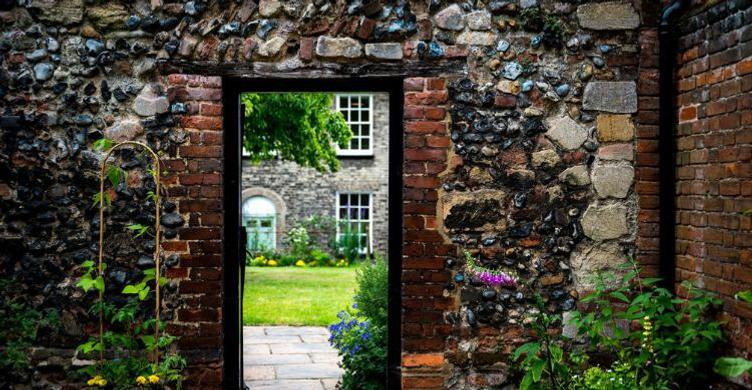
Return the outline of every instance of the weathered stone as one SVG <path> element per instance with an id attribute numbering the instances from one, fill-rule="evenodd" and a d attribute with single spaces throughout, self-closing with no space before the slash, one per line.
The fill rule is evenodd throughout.
<path id="1" fill-rule="evenodd" d="M 272 57 L 277 55 L 285 44 L 286 43 L 286 39 L 282 37 L 278 36 L 270 39 L 260 44 L 257 51 L 258 55 L 265 57 Z"/>
<path id="2" fill-rule="evenodd" d="M 599 197 L 604 198 L 612 197 L 617 198 L 625 198 L 631 188 L 634 177 L 634 169 L 631 165 L 623 164 L 597 164 L 592 171 L 591 178 L 594 187 Z"/>
<path id="3" fill-rule="evenodd" d="M 43 63 L 39 63 L 35 65 L 33 69 L 34 71 L 34 76 L 37 81 L 44 81 L 49 80 L 52 76 L 54 68 L 52 64 L 44 62 Z"/>
<path id="4" fill-rule="evenodd" d="M 620 143 L 618 144 L 613 144 L 602 146 L 598 149 L 598 157 L 603 160 L 619 160 L 632 161 L 634 158 L 634 149 L 632 143 Z"/>
<path id="5" fill-rule="evenodd" d="M 191 35 L 187 35 L 182 38 L 178 49 L 178 53 L 180 56 L 187 57 L 191 56 L 198 42 L 198 40 Z"/>
<path id="6" fill-rule="evenodd" d="M 603 142 L 624 141 L 630 141 L 634 138 L 635 126 L 630 115 L 619 115 L 601 114 L 596 117 L 596 127 L 599 141 Z"/>
<path id="7" fill-rule="evenodd" d="M 327 36 L 319 36 L 316 43 L 316 54 L 321 57 L 334 58 L 340 57 L 349 58 L 357 58 L 362 56 L 363 50 L 362 45 L 357 40 L 350 38 L 335 38 Z"/>
<path id="8" fill-rule="evenodd" d="M 434 21 L 437 27 L 448 30 L 458 31 L 464 29 L 465 23 L 464 13 L 458 4 L 453 4 L 438 12 L 434 17 Z"/>
<path id="9" fill-rule="evenodd" d="M 105 6 L 92 6 L 86 8 L 86 14 L 88 19 L 92 21 L 95 27 L 104 31 L 119 28 L 123 26 L 129 15 L 127 11 L 123 5 L 115 3 L 109 3 Z"/>
<path id="10" fill-rule="evenodd" d="M 622 204 L 614 204 L 604 205 L 592 203 L 583 214 L 581 221 L 584 234 L 588 237 L 596 241 L 601 241 L 618 238 L 628 233 L 627 216 L 628 208 Z"/>
<path id="11" fill-rule="evenodd" d="M 615 81 L 611 82 L 605 81 L 595 81 L 587 83 L 585 87 L 583 98 L 583 109 L 588 110 L 602 111 L 614 113 L 633 113 L 637 111 L 638 105 L 636 89 L 636 84 L 632 81 Z"/>
<path id="12" fill-rule="evenodd" d="M 271 17 L 277 14 L 281 8 L 282 5 L 280 1 L 274 0 L 261 0 L 258 7 L 259 9 L 259 14 L 264 17 Z"/>
<path id="13" fill-rule="evenodd" d="M 570 263 L 575 283 L 575 289 L 582 295 L 593 291 L 595 287 L 596 282 L 593 277 L 599 271 L 603 272 L 614 271 L 618 270 L 619 266 L 627 261 L 627 257 L 623 253 L 618 243 L 613 242 L 586 245 L 579 248 L 572 254 Z"/>
<path id="14" fill-rule="evenodd" d="M 158 94 L 151 85 L 146 85 L 141 91 L 134 101 L 133 108 L 136 113 L 141 116 L 152 116 L 161 113 L 166 113 L 169 109 L 169 103 L 167 97 Z"/>
<path id="15" fill-rule="evenodd" d="M 480 31 L 491 30 L 492 26 L 491 14 L 484 10 L 479 11 L 475 11 L 467 14 L 465 18 L 468 28 L 472 30 L 476 30 Z"/>
<path id="16" fill-rule="evenodd" d="M 640 18 L 638 14 L 631 4 L 626 2 L 604 2 L 600 3 L 592 3 L 580 5 L 577 9 L 577 15 L 580 25 L 584 28 L 596 30 L 615 30 L 634 29 L 638 27 L 640 23 Z"/>
<path id="17" fill-rule="evenodd" d="M 399 60 L 403 58 L 403 54 L 402 45 L 399 43 L 370 43 L 365 45 L 365 50 L 366 56 L 377 59 L 392 60 Z"/>
<path id="18" fill-rule="evenodd" d="M 573 186 L 583 186 L 587 185 L 591 183 L 590 176 L 586 165 L 577 165 L 566 169 L 559 174 L 559 180 Z"/>
<path id="19" fill-rule="evenodd" d="M 567 150 L 573 150 L 578 148 L 584 143 L 588 136 L 588 130 L 565 114 L 551 118 L 547 120 L 547 129 L 546 136 Z"/>
<path id="20" fill-rule="evenodd" d="M 118 121 L 112 126 L 104 130 L 105 137 L 116 142 L 128 141 L 136 139 L 139 136 L 143 134 L 144 130 L 143 126 L 137 120 L 127 119 L 129 120 Z"/>
<path id="21" fill-rule="evenodd" d="M 82 22 L 84 7 L 83 0 L 32 0 L 30 8 L 37 10 L 37 18 L 42 21 L 62 24 L 67 25 L 76 24 Z"/>
<path id="22" fill-rule="evenodd" d="M 517 62 L 513 62 L 506 63 L 501 73 L 504 78 L 511 80 L 516 80 L 522 73 L 523 69 L 521 65 Z"/>
<path id="23" fill-rule="evenodd" d="M 497 84 L 496 89 L 504 93 L 517 95 L 521 89 L 521 87 L 518 81 L 506 80 L 502 80 Z"/>
<path id="24" fill-rule="evenodd" d="M 476 230 L 485 230 L 504 229 L 506 225 L 503 212 L 502 203 L 505 196 L 504 191 L 483 189 L 485 190 L 462 192 L 451 192 L 443 194 L 440 198 L 439 205 L 439 209 L 443 216 L 443 228 L 454 231 L 467 229 Z"/>
<path id="25" fill-rule="evenodd" d="M 554 150 L 550 149 L 545 149 L 540 151 L 532 153 L 532 159 L 531 159 L 533 166 L 537 168 L 541 167 L 548 168 L 552 167 L 556 165 L 560 162 L 560 158 L 558 154 Z"/>
<path id="26" fill-rule="evenodd" d="M 497 38 L 496 34 L 490 32 L 470 31 L 463 31 L 457 38 L 456 43 L 459 44 L 469 45 L 484 46 L 495 46 Z"/>

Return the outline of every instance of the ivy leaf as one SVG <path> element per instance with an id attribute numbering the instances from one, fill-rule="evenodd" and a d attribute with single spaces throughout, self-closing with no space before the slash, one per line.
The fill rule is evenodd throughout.
<path id="1" fill-rule="evenodd" d="M 719 374 L 728 377 L 736 377 L 742 375 L 744 372 L 752 370 L 752 361 L 736 357 L 723 357 L 716 360 L 714 367 L 714 371 Z"/>
<path id="2" fill-rule="evenodd" d="M 104 292 L 105 286 L 102 276 L 97 276 L 96 280 L 95 278 L 93 284 L 93 285 L 98 291 L 103 292 Z"/>
<path id="3" fill-rule="evenodd" d="M 121 168 L 113 166 L 108 166 L 106 174 L 108 179 L 110 183 L 113 188 L 118 186 L 121 182 L 125 176 L 124 172 Z"/>
<path id="4" fill-rule="evenodd" d="M 94 264 L 95 264 L 94 261 L 90 260 L 86 260 L 88 261 L 84 261 L 81 265 L 82 268 L 90 269 L 93 268 Z"/>
<path id="5" fill-rule="evenodd" d="M 740 299 L 748 303 L 752 304 L 752 290 L 747 290 L 749 291 L 743 291 L 739 292 L 734 296 L 738 299 Z"/>
<path id="6" fill-rule="evenodd" d="M 149 286 L 145 286 L 138 294 L 141 301 L 145 300 L 147 298 L 149 291 L 150 293 L 150 288 Z"/>
<path id="7" fill-rule="evenodd" d="M 115 144 L 116 143 L 112 140 L 105 138 L 101 138 L 101 139 L 94 141 L 93 144 L 94 149 L 101 151 L 107 151 L 112 148 Z"/>
<path id="8" fill-rule="evenodd" d="M 537 353 L 541 349 L 541 344 L 538 342 L 530 342 L 525 344 L 524 344 L 517 348 L 513 353 L 512 357 L 515 361 L 519 359 L 522 354 L 532 355 Z"/>
<path id="9" fill-rule="evenodd" d="M 540 359 L 533 362 L 532 363 L 530 367 L 531 372 L 533 381 L 536 383 L 540 382 L 544 368 L 546 363 L 544 359 Z"/>
<path id="10" fill-rule="evenodd" d="M 94 288 L 94 280 L 88 275 L 86 275 L 80 279 L 77 283 L 76 286 L 81 288 L 84 292 L 88 292 L 93 286 Z"/>
<path id="11" fill-rule="evenodd" d="M 139 293 L 141 289 L 135 285 L 127 285 L 123 288 L 122 293 L 125 294 L 137 294 Z"/>
<path id="12" fill-rule="evenodd" d="M 153 335 L 144 335 L 140 336 L 141 341 L 143 342 L 147 349 L 151 349 L 154 347 L 155 343 L 155 339 Z"/>
<path id="13" fill-rule="evenodd" d="M 135 233 L 135 237 L 139 237 L 147 233 L 149 228 L 150 227 L 142 225 L 140 224 L 132 224 L 125 227 Z"/>

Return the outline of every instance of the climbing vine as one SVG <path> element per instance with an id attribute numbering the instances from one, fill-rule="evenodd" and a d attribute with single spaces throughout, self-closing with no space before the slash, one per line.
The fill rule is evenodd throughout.
<path id="1" fill-rule="evenodd" d="M 179 389 L 183 378 L 182 371 L 186 364 L 185 359 L 176 353 L 167 351 L 176 338 L 162 331 L 164 324 L 160 318 L 160 289 L 166 281 L 161 275 L 160 231 L 160 180 L 161 176 L 159 155 L 146 145 L 131 141 L 115 144 L 109 140 L 103 139 L 95 142 L 95 148 L 107 151 L 102 163 L 100 173 L 100 190 L 94 197 L 94 203 L 99 209 L 98 261 L 88 260 L 79 265 L 83 272 L 77 284 L 85 293 L 96 291 L 97 301 L 89 308 L 89 313 L 98 316 L 98 334 L 79 346 L 76 351 L 86 356 L 98 356 L 97 361 L 81 370 L 89 377 L 86 384 L 93 387 L 105 387 L 117 389 L 139 387 L 173 387 Z M 153 258 L 155 267 L 143 271 L 140 282 L 127 285 L 119 292 L 127 297 L 124 304 L 116 304 L 105 300 L 106 285 L 104 276 L 108 266 L 104 261 L 104 237 L 105 227 L 104 212 L 111 207 L 111 197 L 105 189 L 106 179 L 114 189 L 123 183 L 125 175 L 122 169 L 107 163 L 114 151 L 123 146 L 141 147 L 151 157 L 153 166 L 148 171 L 155 183 L 155 190 L 148 193 L 147 199 L 155 204 L 154 249 Z M 126 226 L 137 237 L 150 233 L 149 227 L 139 224 Z M 154 317 L 149 319 L 147 302 L 154 297 Z"/>

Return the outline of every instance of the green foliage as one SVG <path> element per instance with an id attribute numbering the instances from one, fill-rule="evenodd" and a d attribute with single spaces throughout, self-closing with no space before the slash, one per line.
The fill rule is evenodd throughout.
<path id="1" fill-rule="evenodd" d="M 311 244 L 310 237 L 306 228 L 299 226 L 289 230 L 286 235 L 285 241 L 290 251 L 290 254 L 297 259 L 303 259 L 307 258 L 311 250 Z"/>
<path id="2" fill-rule="evenodd" d="M 376 325 L 387 326 L 388 288 L 388 268 L 387 263 L 384 258 L 377 255 L 372 263 L 363 264 L 357 273 L 356 280 L 358 285 L 358 289 L 354 297 L 354 301 L 360 313 L 371 320 Z"/>
<path id="3" fill-rule="evenodd" d="M 657 286 L 658 278 L 641 278 L 636 263 L 630 262 L 620 268 L 621 278 L 612 272 L 595 274 L 595 292 L 584 298 L 581 302 L 592 305 L 587 313 L 573 313 L 572 324 L 577 328 L 577 337 L 585 339 L 592 351 L 606 352 L 634 368 L 634 374 L 641 386 L 655 388 L 683 387 L 690 383 L 706 377 L 708 371 L 700 369 L 712 363 L 713 348 L 722 338 L 721 323 L 710 318 L 712 307 L 720 305 L 721 301 L 713 295 L 698 289 L 687 281 L 681 285 L 687 292 L 686 297 L 676 297 L 667 289 Z M 638 330 L 629 324 L 640 324 Z"/>
<path id="4" fill-rule="evenodd" d="M 512 354 L 512 361 L 520 361 L 520 367 L 524 373 L 520 385 L 520 390 L 543 388 L 563 389 L 568 387 L 570 380 L 570 368 L 566 361 L 562 342 L 551 336 L 548 330 L 561 325 L 561 316 L 547 313 L 544 303 L 540 295 L 535 295 L 535 301 L 538 308 L 531 323 L 534 331 L 539 340 L 526 343 L 518 347 Z"/>
<path id="5" fill-rule="evenodd" d="M 708 374 L 704 367 L 713 362 L 714 347 L 722 338 L 721 323 L 712 319 L 712 309 L 720 304 L 720 300 L 713 295 L 698 289 L 687 282 L 682 285 L 687 294 L 682 298 L 657 285 L 659 278 L 640 278 L 637 264 L 630 262 L 619 268 L 618 272 L 600 272 L 594 275 L 594 292 L 582 299 L 581 303 L 589 306 L 587 312 L 573 312 L 570 324 L 575 330 L 573 341 L 559 336 L 553 337 L 546 330 L 558 327 L 560 317 L 546 314 L 540 298 L 536 298 L 539 312 L 531 323 L 538 339 L 518 347 L 512 358 L 519 361 L 523 355 L 521 388 L 566 389 L 655 389 L 686 388 L 701 382 Z M 570 348 L 561 348 L 571 343 Z"/>
<path id="6" fill-rule="evenodd" d="M 736 377 L 748 372 L 752 372 L 752 361 L 738 357 L 721 357 L 714 363 L 714 371 L 722 376 L 731 377 Z M 734 296 L 737 298 L 752 305 L 752 291 L 741 291 Z"/>
<path id="7" fill-rule="evenodd" d="M 97 315 L 101 312 L 107 326 L 102 338 L 93 337 L 78 346 L 77 352 L 89 358 L 95 358 L 99 352 L 108 351 L 108 357 L 101 365 L 95 364 L 82 368 L 80 372 L 88 376 L 95 385 L 102 379 L 114 389 L 130 389 L 136 387 L 136 377 L 156 375 L 160 381 L 153 385 L 181 387 L 182 371 L 186 364 L 185 360 L 177 354 L 166 351 L 176 339 L 163 331 L 165 323 L 159 322 L 160 333 L 159 340 L 155 339 L 154 333 L 157 322 L 154 318 L 147 318 L 144 313 L 150 307 L 143 302 L 148 298 L 155 280 L 156 269 L 143 270 L 143 277 L 140 283 L 125 286 L 122 293 L 128 295 L 136 295 L 138 299 L 130 299 L 120 307 L 106 301 L 96 302 L 89 309 L 90 314 Z M 105 287 L 101 277 L 97 275 L 97 267 L 93 261 L 85 261 L 80 267 L 84 272 L 77 285 L 86 293 L 93 288 L 104 293 Z M 153 354 L 158 349 L 162 358 L 158 366 L 149 362 L 149 354 Z M 159 283 L 164 284 L 166 279 L 161 279 Z"/>
<path id="8" fill-rule="evenodd" d="M 139 237 L 147 233 L 149 228 L 150 227 L 139 224 L 133 224 L 126 226 L 127 229 L 133 231 L 135 235 L 135 237 Z"/>
<path id="9" fill-rule="evenodd" d="M 364 264 L 356 277 L 358 288 L 354 298 L 355 303 L 351 309 L 341 311 L 338 315 L 339 322 L 332 324 L 329 328 L 331 335 L 329 341 L 339 352 L 344 372 L 341 384 L 343 389 L 384 389 L 386 385 L 387 361 L 387 349 L 388 269 L 386 262 L 378 255 L 373 264 Z"/>
<path id="10" fill-rule="evenodd" d="M 4 346 L 0 350 L 0 372 L 4 373 L 0 381 L 0 387 L 6 386 L 15 379 L 22 379 L 28 374 L 29 364 L 29 350 L 37 339 L 38 331 L 43 328 L 51 328 L 59 326 L 59 314 L 57 310 L 49 309 L 41 311 L 36 309 L 28 303 L 23 301 L 21 296 L 13 293 L 18 291 L 17 285 L 10 280 L 0 279 L 0 292 L 2 303 L 0 307 L 0 345 Z"/>
<path id="11" fill-rule="evenodd" d="M 335 146 L 345 147 L 353 134 L 341 114 L 333 110 L 333 95 L 328 93 L 246 93 L 241 95 L 240 102 L 246 106 L 243 127 L 244 137 L 243 144 L 253 163 L 278 158 L 295 162 L 300 165 L 311 167 L 319 171 L 337 171 L 339 167 Z"/>
<path id="12" fill-rule="evenodd" d="M 545 21 L 544 16 L 542 10 L 538 7 L 529 7 L 521 10 L 519 15 L 520 19 L 520 24 L 522 28 L 528 31 L 539 31 L 543 28 Z"/>
<path id="13" fill-rule="evenodd" d="M 361 252 L 362 248 L 361 241 L 361 237 L 353 226 L 353 224 L 348 222 L 342 222 L 340 225 L 340 234 L 337 243 L 337 249 L 336 251 L 338 256 L 346 259 L 351 264 L 357 262 L 361 257 Z"/>

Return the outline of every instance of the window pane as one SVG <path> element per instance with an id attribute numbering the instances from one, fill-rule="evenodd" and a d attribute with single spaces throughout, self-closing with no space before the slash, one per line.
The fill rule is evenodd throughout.
<path id="1" fill-rule="evenodd" d="M 365 108 L 369 108 L 370 106 L 370 97 L 368 96 L 362 96 L 361 99 L 361 107 Z"/>
<path id="2" fill-rule="evenodd" d="M 360 197 L 360 204 L 363 205 L 369 205 L 369 194 L 361 194 Z"/>
<path id="3" fill-rule="evenodd" d="M 340 206 L 344 206 L 349 204 L 348 199 L 348 195 L 346 194 L 340 194 L 339 197 Z"/>
<path id="4" fill-rule="evenodd" d="M 370 149 L 370 139 L 368 138 L 362 138 L 361 141 L 361 146 L 360 144 L 361 149 L 366 150 Z"/>
<path id="5" fill-rule="evenodd" d="M 347 220 L 347 208 L 340 208 L 339 213 L 339 219 L 342 220 Z"/>
<path id="6" fill-rule="evenodd" d="M 339 98 L 339 102 L 340 108 L 345 108 L 349 107 L 348 102 L 347 103 L 348 97 L 346 96 L 340 96 Z"/>
<path id="7" fill-rule="evenodd" d="M 356 138 L 352 138 L 350 141 L 350 149 L 356 150 L 359 149 L 358 139 Z"/>
<path id="8" fill-rule="evenodd" d="M 351 121 L 356 122 L 360 121 L 360 111 L 352 111 L 350 112 L 351 116 L 350 119 Z"/>
<path id="9" fill-rule="evenodd" d="M 364 219 L 365 220 L 369 219 L 369 209 L 367 208 L 361 208 L 360 211 L 360 219 Z"/>

